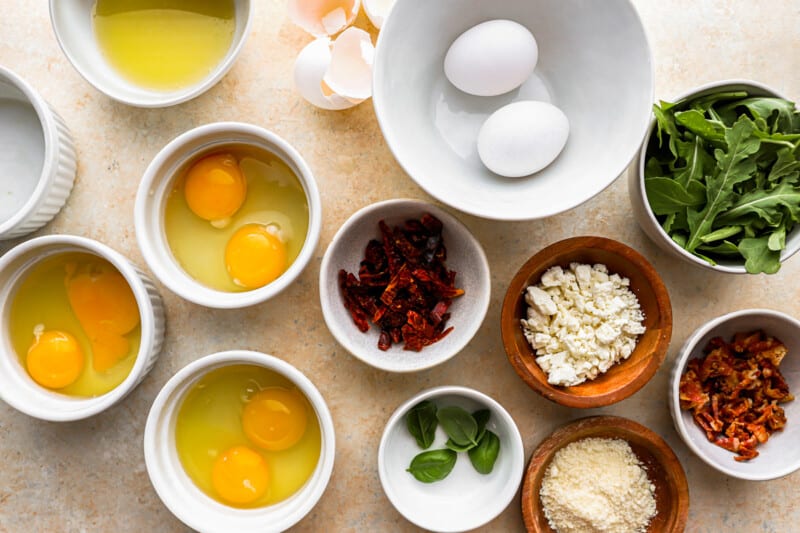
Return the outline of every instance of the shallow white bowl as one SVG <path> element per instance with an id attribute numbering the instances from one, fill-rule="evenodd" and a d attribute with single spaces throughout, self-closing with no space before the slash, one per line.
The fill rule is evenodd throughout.
<path id="1" fill-rule="evenodd" d="M 648 123 L 653 95 L 653 64 L 647 39 L 638 15 L 629 0 L 590 2 L 579 0 L 438 0 L 406 0 L 397 2 L 382 28 L 377 44 L 373 84 L 373 100 L 378 121 L 390 149 L 410 177 L 435 198 L 462 211 L 482 217 L 501 220 L 531 220 L 557 214 L 581 204 L 607 187 L 624 171 L 638 149 Z M 527 27 L 536 38 L 539 49 L 538 64 L 531 78 L 518 89 L 496 97 L 477 97 L 460 92 L 444 77 L 443 62 L 448 48 L 460 34 L 479 23 L 494 19 L 510 19 Z M 505 104 L 522 100 L 550 101 L 567 115 L 571 129 L 564 151 L 551 165 L 534 175 L 522 178 L 504 178 L 487 170 L 479 160 L 476 144 L 479 129 L 487 117 Z"/>
<path id="2" fill-rule="evenodd" d="M 519 431 L 512 417 L 498 402 L 477 390 L 456 386 L 442 386 L 423 391 L 400 406 L 391 416 L 384 429 L 378 452 L 378 471 L 384 491 L 395 508 L 409 521 L 425 529 L 444 532 L 463 531 L 480 527 L 493 519 L 505 509 L 517 493 L 524 471 L 524 449 Z M 426 399 L 435 402 L 439 408 L 451 405 L 461 407 L 470 412 L 486 407 L 492 413 L 486 427 L 500 438 L 500 451 L 492 472 L 484 475 L 475 471 L 466 453 L 459 453 L 454 469 L 445 479 L 430 484 L 419 482 L 406 470 L 414 456 L 422 451 L 406 428 L 405 416 L 411 407 Z M 436 438 L 429 450 L 443 448 L 447 438 L 440 426 L 436 431 Z"/>
<path id="3" fill-rule="evenodd" d="M 154 365 L 161 349 L 165 330 L 164 310 L 161 299 L 155 286 L 146 275 L 123 256 L 104 244 L 87 238 L 67 235 L 51 235 L 31 239 L 11 249 L 0 258 L 0 346 L 0 398 L 16 409 L 30 416 L 49 421 L 71 421 L 86 418 L 102 411 L 120 401 L 142 381 Z M 65 252 L 83 252 L 98 256 L 110 262 L 123 276 L 131 287 L 139 309 L 141 326 L 141 336 L 140 347 L 133 368 L 123 382 L 108 393 L 93 398 L 79 398 L 65 395 L 41 387 L 28 375 L 10 341 L 9 326 L 11 303 L 20 285 L 35 266 L 45 259 Z"/>
<path id="4" fill-rule="evenodd" d="M 29 83 L 13 72 L 0 65 L 0 176 L 0 236 L 0 240 L 20 237 L 39 229 L 53 218 L 64 205 L 72 189 L 76 171 L 76 156 L 70 132 L 61 118 Z"/>
<path id="5" fill-rule="evenodd" d="M 491 293 L 491 283 L 488 261 L 481 245 L 465 226 L 445 210 L 423 201 L 408 199 L 394 199 L 371 204 L 354 213 L 337 232 L 325 252 L 320 269 L 320 297 L 323 316 L 329 329 L 338 342 L 358 359 L 377 368 L 394 372 L 412 372 L 426 369 L 447 361 L 465 347 L 478 330 L 487 312 Z M 443 239 L 447 252 L 446 267 L 456 272 L 455 285 L 465 291 L 463 295 L 454 299 L 449 310 L 451 317 L 446 325 L 455 327 L 446 337 L 418 352 L 404 350 L 402 344 L 393 344 L 389 350 L 383 351 L 378 348 L 379 329 L 374 325 L 364 334 L 356 327 L 349 312 L 344 306 L 338 280 L 338 272 L 343 269 L 356 275 L 369 239 L 381 239 L 378 223 L 383 219 L 391 228 L 410 219 L 418 219 L 425 213 L 431 213 L 443 223 Z"/>
<path id="6" fill-rule="evenodd" d="M 729 343 L 736 332 L 761 330 L 786 344 L 788 352 L 781 364 L 780 369 L 790 388 L 790 393 L 800 397 L 800 321 L 783 313 L 767 309 L 746 309 L 720 316 L 702 325 L 689 336 L 680 350 L 672 371 L 669 392 L 669 405 L 675 428 L 688 447 L 706 464 L 729 476 L 746 480 L 766 480 L 778 478 L 789 474 L 800 468 L 800 448 L 796 445 L 800 437 L 800 399 L 781 404 L 785 411 L 787 423 L 783 430 L 773 433 L 767 442 L 756 447 L 759 456 L 748 461 L 740 462 L 734 460 L 735 454 L 708 441 L 703 430 L 696 424 L 691 415 L 691 411 L 680 410 L 679 397 L 680 379 L 685 370 L 688 360 L 703 356 L 703 350 L 711 338 L 719 336 Z"/>
<path id="7" fill-rule="evenodd" d="M 129 105 L 148 108 L 171 106 L 192 99 L 214 86 L 232 67 L 244 44 L 249 33 L 255 4 L 249 0 L 235 0 L 235 27 L 231 46 L 223 59 L 205 78 L 190 86 L 171 91 L 159 91 L 141 87 L 127 80 L 108 64 L 99 47 L 94 34 L 92 15 L 96 0 L 50 0 L 50 18 L 54 33 L 63 52 L 81 76 L 99 91 L 116 100 Z"/>
<path id="8" fill-rule="evenodd" d="M 147 419 L 144 437 L 144 453 L 147 470 L 154 488 L 163 502 L 175 516 L 191 528 L 208 533 L 282 531 L 291 527 L 309 513 L 323 494 L 332 473 L 335 451 L 335 436 L 332 418 L 324 399 L 312 382 L 292 365 L 271 355 L 243 350 L 233 350 L 209 355 L 194 361 L 177 372 L 164 386 L 154 401 Z M 201 491 L 188 476 L 182 466 L 175 446 L 175 426 L 177 413 L 185 396 L 196 382 L 210 371 L 227 366 L 241 364 L 262 366 L 284 376 L 299 388 L 314 408 L 321 429 L 321 451 L 316 469 L 302 488 L 289 498 L 273 505 L 250 509 L 239 509 L 219 503 Z"/>
<path id="9" fill-rule="evenodd" d="M 652 118 L 643 143 L 640 149 L 634 171 L 628 173 L 628 191 L 635 218 L 642 229 L 659 247 L 674 257 L 694 265 L 719 272 L 738 274 L 747 274 L 744 264 L 744 259 L 738 260 L 719 259 L 715 266 L 690 253 L 675 243 L 663 229 L 650 207 L 646 194 L 644 183 L 644 170 L 647 160 L 647 150 L 657 122 Z M 784 97 L 773 89 L 761 83 L 749 80 L 723 80 L 706 84 L 682 94 L 670 101 L 676 103 L 718 92 L 747 90 L 752 96 L 767 96 Z M 795 229 L 786 236 L 786 246 L 781 255 L 781 262 L 783 262 L 800 250 L 800 232 Z"/>
<path id="10" fill-rule="evenodd" d="M 249 124 L 233 122 L 220 122 L 197 127 L 182 134 L 166 145 L 155 157 L 146 170 L 138 189 L 134 211 L 134 222 L 138 244 L 146 261 L 156 277 L 171 290 L 186 300 L 211 308 L 239 308 L 261 303 L 277 295 L 296 279 L 311 259 L 319 239 L 322 214 L 321 202 L 316 182 L 310 169 L 298 152 L 282 138 L 263 128 Z M 213 289 L 199 282 L 186 273 L 174 257 L 167 241 L 164 229 L 164 216 L 167 199 L 181 170 L 188 162 L 216 149 L 233 143 L 248 145 L 268 151 L 283 160 L 296 175 L 305 192 L 308 205 L 309 223 L 305 241 L 298 256 L 284 273 L 274 281 L 260 288 L 242 292 L 227 292 Z"/>

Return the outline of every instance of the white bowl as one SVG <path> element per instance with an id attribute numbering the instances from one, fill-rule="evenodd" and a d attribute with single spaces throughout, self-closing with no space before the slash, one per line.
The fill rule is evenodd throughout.
<path id="1" fill-rule="evenodd" d="M 57 40 L 63 52 L 81 76 L 99 91 L 120 102 L 133 106 L 149 108 L 170 106 L 187 101 L 201 94 L 212 87 L 230 70 L 239 54 L 249 34 L 255 3 L 248 0 L 235 0 L 235 28 L 231 45 L 226 55 L 206 77 L 194 84 L 180 89 L 169 91 L 160 91 L 141 87 L 127 80 L 108 64 L 99 47 L 94 34 L 92 16 L 96 0 L 50 0 L 49 4 L 51 24 Z"/>
<path id="2" fill-rule="evenodd" d="M 411 372 L 427 369 L 447 361 L 465 347 L 479 329 L 487 312 L 491 293 L 490 271 L 486 256 L 479 242 L 460 221 L 441 208 L 423 201 L 408 199 L 394 199 L 371 204 L 354 213 L 335 234 L 322 259 L 319 284 L 321 307 L 328 328 L 339 343 L 358 359 L 377 368 L 394 372 Z M 372 324 L 368 332 L 362 333 L 355 325 L 349 312 L 344 306 L 338 280 L 338 273 L 341 268 L 356 275 L 369 239 L 380 239 L 379 221 L 383 219 L 390 228 L 412 219 L 418 219 L 425 213 L 431 213 L 443 223 L 443 239 L 447 252 L 446 267 L 458 273 L 454 284 L 466 292 L 454 299 L 450 308 L 451 318 L 446 325 L 455 327 L 447 336 L 417 352 L 404 350 L 402 344 L 393 344 L 389 350 L 383 351 L 378 348 L 379 329 Z"/>
<path id="3" fill-rule="evenodd" d="M 790 392 L 796 396 L 800 396 L 800 321 L 783 313 L 767 309 L 747 309 L 726 314 L 703 324 L 689 336 L 680 350 L 672 371 L 669 392 L 669 406 L 676 430 L 688 447 L 705 463 L 728 476 L 746 480 L 766 480 L 778 478 L 789 474 L 800 468 L 800 448 L 796 445 L 800 437 L 800 399 L 781 404 L 785 411 L 787 423 L 783 430 L 773 433 L 767 442 L 756 447 L 759 454 L 756 458 L 742 462 L 734 461 L 735 454 L 708 441 L 704 432 L 696 423 L 688 410 L 681 410 L 679 402 L 679 387 L 681 377 L 685 370 L 688 360 L 703 356 L 703 350 L 711 338 L 719 336 L 729 343 L 735 333 L 760 329 L 786 344 L 788 353 L 779 367 L 790 388 Z"/>
<path id="4" fill-rule="evenodd" d="M 134 220 L 137 240 L 145 260 L 157 279 L 184 299 L 211 308 L 239 308 L 261 303 L 277 295 L 297 278 L 310 260 L 318 243 L 321 225 L 322 211 L 320 196 L 313 174 L 299 153 L 283 139 L 270 131 L 250 124 L 231 122 L 220 122 L 197 127 L 182 134 L 166 145 L 155 157 L 146 170 L 138 189 L 135 203 Z M 199 282 L 186 273 L 174 257 L 167 241 L 164 229 L 164 216 L 167 199 L 181 168 L 191 160 L 230 143 L 249 145 L 268 151 L 283 160 L 296 175 L 305 192 L 308 205 L 309 223 L 305 241 L 297 257 L 285 272 L 274 281 L 260 288 L 242 292 L 229 292 L 213 289 Z"/>
<path id="5" fill-rule="evenodd" d="M 498 516 L 511 502 L 518 490 L 524 471 L 524 449 L 520 433 L 512 417 L 500 404 L 485 394 L 470 388 L 455 386 L 442 386 L 423 391 L 400 406 L 391 416 L 383 432 L 378 453 L 378 471 L 384 491 L 393 505 L 407 520 L 424 529 L 443 532 L 465 531 L 482 526 Z M 491 417 L 486 427 L 500 438 L 500 451 L 492 472 L 484 475 L 475 471 L 466 453 L 459 453 L 455 466 L 450 474 L 442 480 L 431 484 L 419 482 L 406 471 L 413 457 L 422 451 L 406 428 L 405 416 L 411 407 L 424 400 L 433 401 L 440 408 L 446 406 L 459 406 L 470 412 L 484 408 L 490 409 Z M 429 450 L 443 448 L 447 438 L 440 426 L 436 431 L 436 438 Z"/>
<path id="6" fill-rule="evenodd" d="M 715 266 L 687 251 L 675 243 L 663 229 L 649 206 L 644 185 L 644 170 L 646 163 L 647 148 L 657 123 L 653 117 L 639 152 L 635 170 L 628 173 L 628 189 L 634 216 L 645 234 L 662 249 L 673 257 L 697 266 L 719 272 L 738 274 L 747 274 L 744 264 L 744 259 L 734 260 L 719 259 Z M 749 80 L 723 80 L 706 84 L 682 94 L 670 101 L 676 103 L 718 92 L 747 90 L 753 96 L 771 96 L 785 98 L 775 90 L 761 83 Z M 786 236 L 786 247 L 781 253 L 780 261 L 783 262 L 800 250 L 800 232 L 795 229 Z"/>
<path id="7" fill-rule="evenodd" d="M 580 0 L 500 0 L 489 2 L 482 0 L 405 0 L 395 4 L 382 29 L 377 42 L 373 86 L 373 100 L 378 121 L 390 149 L 410 177 L 435 198 L 462 211 L 485 218 L 501 220 L 530 220 L 555 215 L 581 204 L 607 187 L 625 170 L 638 149 L 648 123 L 653 95 L 653 62 L 643 26 L 630 0 L 591 2 Z M 477 24 L 492 19 L 509 19 L 527 27 L 536 38 L 540 55 L 533 76 L 518 89 L 496 97 L 477 97 L 460 92 L 445 79 L 443 64 L 447 49 L 460 34 Z M 487 170 L 478 158 L 476 143 L 479 129 L 489 115 L 506 104 L 523 100 L 549 101 L 565 113 L 570 123 L 570 134 L 563 152 L 551 165 L 532 176 L 517 179 L 503 178 Z"/>
<path id="8" fill-rule="evenodd" d="M 162 346 L 165 328 L 164 310 L 161 299 L 155 286 L 145 274 L 122 255 L 104 244 L 87 238 L 67 235 L 51 235 L 31 239 L 11 249 L 0 258 L 0 326 L 2 330 L 0 345 L 0 398 L 16 409 L 32 417 L 50 421 L 73 421 L 94 415 L 119 402 L 141 382 L 155 364 Z M 123 382 L 111 391 L 97 397 L 85 398 L 72 397 L 45 389 L 34 382 L 20 362 L 18 356 L 11 343 L 8 331 L 11 303 L 18 288 L 34 267 L 47 258 L 67 252 L 83 252 L 98 256 L 110 262 L 123 276 L 131 287 L 139 309 L 141 328 L 140 347 L 133 367 Z"/>
<path id="9" fill-rule="evenodd" d="M 147 419 L 144 436 L 144 453 L 147 470 L 154 488 L 163 502 L 175 516 L 191 528 L 205 532 L 248 532 L 281 531 L 288 529 L 308 514 L 323 494 L 332 473 L 335 451 L 335 436 L 332 418 L 324 399 L 312 382 L 292 365 L 273 356 L 251 351 L 233 350 L 205 356 L 182 368 L 165 384 L 154 401 Z M 184 397 L 198 380 L 212 370 L 227 366 L 241 364 L 258 365 L 283 375 L 299 388 L 314 408 L 321 429 L 321 449 L 318 464 L 310 478 L 300 490 L 287 499 L 270 506 L 250 509 L 237 509 L 218 502 L 201 491 L 188 476 L 182 466 L 175 446 L 175 426 L 177 414 Z"/>
<path id="10" fill-rule="evenodd" d="M 38 93 L 32 86 L 13 72 L 0 65 L 0 173 L 3 177 L 0 181 L 0 240 L 15 238 L 31 233 L 49 222 L 63 207 L 72 189 L 76 171 L 76 156 L 71 136 L 67 127 L 61 118 Z"/>

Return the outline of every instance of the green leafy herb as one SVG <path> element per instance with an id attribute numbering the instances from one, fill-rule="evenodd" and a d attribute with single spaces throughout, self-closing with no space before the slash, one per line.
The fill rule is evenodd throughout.
<path id="1" fill-rule="evenodd" d="M 427 400 L 424 400 L 411 408 L 406 416 L 406 422 L 409 433 L 414 437 L 420 448 L 425 449 L 429 448 L 433 443 L 438 422 L 437 417 L 437 408 L 435 404 Z"/>
<path id="2" fill-rule="evenodd" d="M 425 483 L 430 483 L 442 480 L 452 471 L 457 459 L 457 453 L 449 449 L 440 449 L 422 452 L 413 458 L 407 471 L 409 472 L 418 480 Z"/>
<path id="3" fill-rule="evenodd" d="M 491 412 L 487 409 L 482 409 L 472 413 L 472 415 L 475 420 L 477 424 L 477 430 L 478 428 L 476 439 L 479 442 L 483 436 L 483 435 L 486 430 L 486 426 L 491 416 Z"/>
<path id="4" fill-rule="evenodd" d="M 468 455 L 475 470 L 482 474 L 487 474 L 491 472 L 499 454 L 500 445 L 500 441 L 498 436 L 489 430 L 486 430 L 483 436 L 480 440 L 477 446 L 469 450 Z"/>
<path id="5" fill-rule="evenodd" d="M 478 426 L 476 420 L 467 411 L 460 407 L 454 406 L 442 407 L 437 411 L 436 416 L 439 422 L 451 441 L 455 444 L 462 447 L 471 445 L 474 446 L 478 444 L 476 439 L 478 431 Z"/>

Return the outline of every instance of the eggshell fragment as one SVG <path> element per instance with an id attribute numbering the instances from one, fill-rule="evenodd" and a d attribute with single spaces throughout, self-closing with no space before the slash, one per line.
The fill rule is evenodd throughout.
<path id="1" fill-rule="evenodd" d="M 330 36 L 339 32 L 353 23 L 360 9 L 360 0 L 288 0 L 288 14 L 291 21 L 316 37 Z"/>
<path id="2" fill-rule="evenodd" d="M 370 21 L 376 28 L 380 29 L 393 6 L 396 0 L 363 0 L 364 9 L 367 16 Z"/>
<path id="3" fill-rule="evenodd" d="M 483 124 L 479 132 L 477 146 L 481 161 L 492 171 L 503 176 L 515 178 L 529 175 L 546 167 L 556 159 L 566 144 L 569 133 L 569 122 L 566 116 L 559 108 L 546 102 L 530 101 L 522 101 L 509 104 L 495 111 Z"/>
<path id="4" fill-rule="evenodd" d="M 323 83 L 334 93 L 354 102 L 360 102 L 370 97 L 372 93 L 372 69 L 374 54 L 374 50 L 369 33 L 354 27 L 346 30 L 339 35 L 333 43 L 330 64 L 323 78 Z"/>
<path id="5" fill-rule="evenodd" d="M 296 88 L 303 98 L 313 105 L 326 110 L 342 110 L 355 106 L 358 102 L 354 102 L 332 92 L 322 81 L 331 63 L 331 39 L 324 37 L 315 40 L 306 45 L 295 60 L 294 69 L 294 79 Z"/>

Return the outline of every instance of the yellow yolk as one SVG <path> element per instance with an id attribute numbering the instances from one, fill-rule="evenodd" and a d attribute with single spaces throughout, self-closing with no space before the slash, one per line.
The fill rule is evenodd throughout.
<path id="1" fill-rule="evenodd" d="M 212 471 L 212 482 L 215 490 L 221 499 L 233 504 L 245 504 L 253 502 L 265 494 L 269 486 L 269 472 L 263 457 L 249 447 L 240 445 L 232 447 L 219 456 L 214 463 Z"/>
<path id="2" fill-rule="evenodd" d="M 257 224 L 247 224 L 238 229 L 229 240 L 225 250 L 225 262 L 228 273 L 237 285 L 250 289 L 259 288 L 273 281 L 285 271 L 287 263 L 286 245 L 275 235 L 269 232 L 264 226 Z"/>
<path id="3" fill-rule="evenodd" d="M 259 392 L 245 405 L 242 415 L 242 423 L 244 431 L 248 438 L 261 448 L 272 451 L 279 451 L 287 449 L 293 446 L 301 439 L 305 432 L 307 424 L 307 415 L 306 408 L 298 393 L 282 388 L 269 388 Z"/>
<path id="4" fill-rule="evenodd" d="M 84 364 L 84 355 L 76 339 L 68 333 L 56 330 L 50 330 L 39 334 L 29 349 L 26 360 L 27 370 L 34 381 L 47 388 L 58 389 L 68 386 L 77 380 L 83 370 Z"/>
<path id="5" fill-rule="evenodd" d="M 215 154 L 203 158 L 196 162 L 188 171 L 184 186 L 184 195 L 190 210 L 200 218 L 213 222 L 223 221 L 235 214 L 245 201 L 247 190 L 246 180 L 235 157 L 230 154 Z"/>

